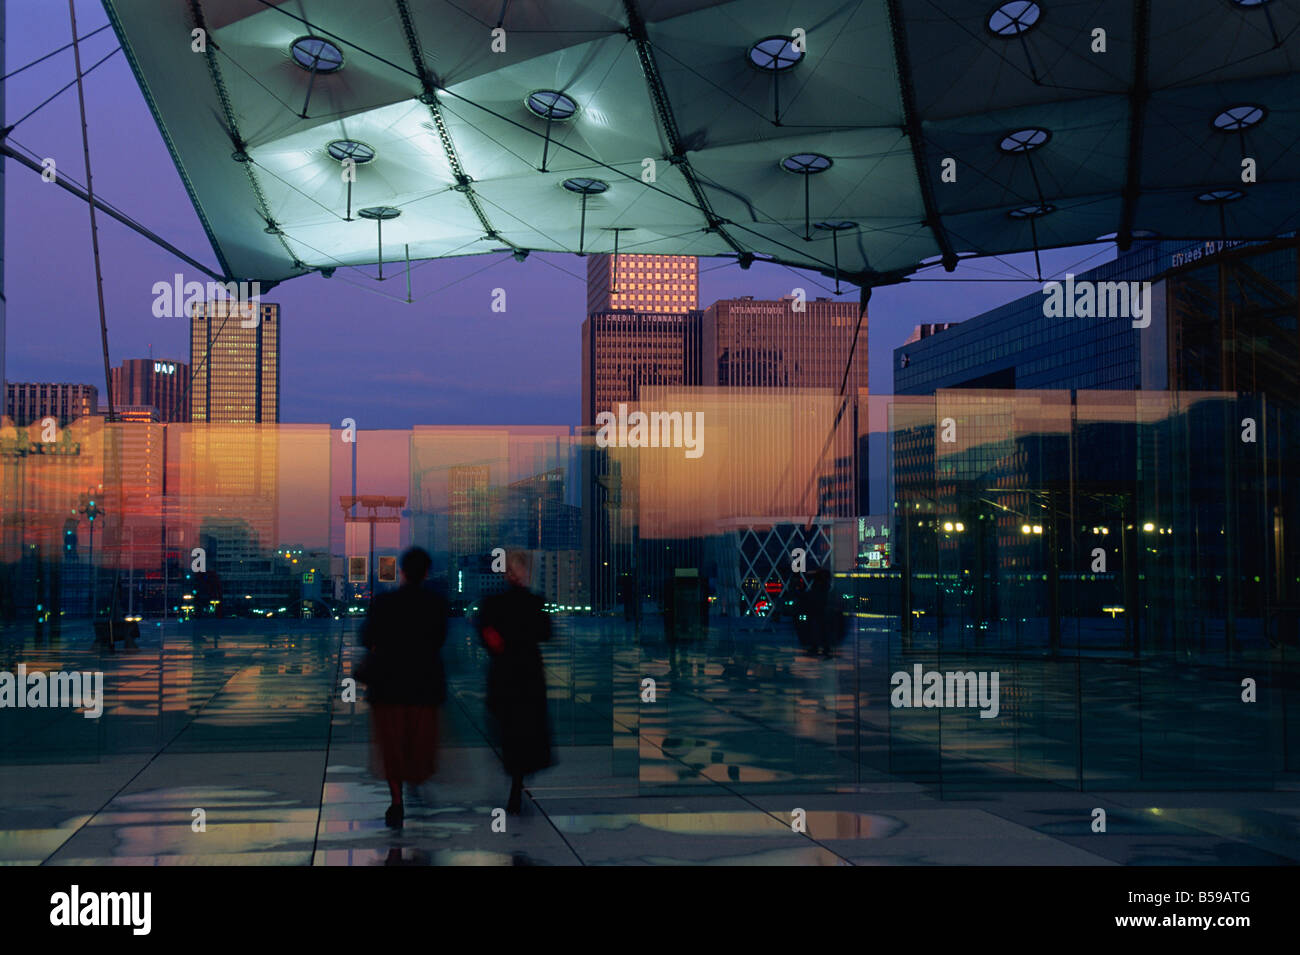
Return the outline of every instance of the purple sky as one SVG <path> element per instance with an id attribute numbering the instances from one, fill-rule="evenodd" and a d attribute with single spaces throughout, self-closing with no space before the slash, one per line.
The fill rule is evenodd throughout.
<path id="1" fill-rule="evenodd" d="M 401 269 L 381 285 L 362 271 L 340 269 L 330 281 L 314 275 L 286 282 L 264 297 L 282 306 L 281 420 L 337 423 L 351 416 L 361 429 L 406 427 L 416 424 L 572 424 L 580 419 L 579 334 L 585 306 L 585 260 L 576 256 L 534 255 L 521 265 L 502 255 L 420 262 L 413 275 L 415 303 L 407 306 Z M 104 387 L 88 215 L 85 204 L 12 161 L 5 164 L 5 277 L 8 311 L 6 378 L 11 381 L 75 381 Z M 216 260 L 124 57 L 119 51 L 86 78 L 87 109 L 95 193 L 199 260 L 215 267 Z M 187 358 L 188 334 L 185 320 L 153 318 L 151 286 L 179 271 L 189 280 L 207 279 L 118 223 L 99 216 L 111 363 L 138 357 Z M 892 391 L 891 352 L 918 322 L 959 320 L 1042 287 L 1026 283 L 918 282 L 878 289 L 872 297 L 869 324 L 871 391 Z M 818 275 L 758 264 L 746 273 L 728 259 L 701 260 L 701 305 L 738 294 L 775 299 L 802 285 L 811 297 L 830 294 L 834 284 Z M 75 86 L 14 129 L 10 140 L 42 157 L 51 157 L 77 181 L 85 183 Z M 11 71 L 69 41 L 67 6 L 49 0 L 8 0 L 6 70 Z M 6 123 L 12 123 L 75 75 L 71 49 L 5 82 Z M 965 264 L 952 276 L 931 268 L 920 277 L 985 279 L 1033 272 L 1032 255 Z M 1113 256 L 1113 245 L 1044 253 L 1043 272 L 1081 271 Z M 111 28 L 82 44 L 83 69 L 117 46 Z M 108 22 L 100 4 L 82 1 L 76 6 L 81 35 Z M 506 288 L 509 310 L 500 315 L 489 308 L 493 287 Z"/>

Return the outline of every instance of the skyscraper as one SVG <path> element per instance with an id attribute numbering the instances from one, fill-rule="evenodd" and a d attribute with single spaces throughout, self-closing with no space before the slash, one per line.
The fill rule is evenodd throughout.
<path id="1" fill-rule="evenodd" d="M 244 304 L 222 300 L 194 306 L 191 316 L 190 356 L 194 375 L 190 404 L 192 421 L 196 423 L 275 423 L 279 421 L 279 305 L 270 303 Z"/>
<path id="2" fill-rule="evenodd" d="M 598 412 L 615 410 L 619 403 L 637 401 L 644 385 L 697 385 L 701 383 L 701 314 L 697 311 L 676 314 L 608 311 L 589 314 L 582 324 L 582 424 L 593 425 Z"/>
<path id="3" fill-rule="evenodd" d="M 639 401 L 642 387 L 700 385 L 701 354 L 698 261 L 693 255 L 597 254 L 588 257 L 588 314 L 582 325 L 582 424 L 590 428 L 601 411 L 615 411 L 619 403 Z M 588 564 L 586 572 L 595 606 L 606 607 L 613 603 L 620 588 L 638 588 L 633 577 L 619 583 L 631 569 L 631 552 L 636 540 L 624 524 L 624 512 L 631 502 L 623 499 L 621 474 L 602 449 L 591 447 L 584 457 L 583 518 Z"/>
<path id="4" fill-rule="evenodd" d="M 839 389 L 852 356 L 845 392 L 852 396 L 868 388 L 867 328 L 865 320 L 854 347 L 854 336 L 859 314 L 859 303 L 820 298 L 802 303 L 802 310 L 796 311 L 797 302 L 792 296 L 776 300 L 756 300 L 750 297 L 717 301 L 704 312 L 702 332 L 703 363 L 701 384 L 764 389 Z"/>
<path id="5" fill-rule="evenodd" d="M 682 314 L 699 308 L 698 260 L 695 256 L 622 253 L 616 256 L 608 253 L 588 256 L 588 314 L 618 310 L 629 310 L 644 313 Z"/>
<path id="6" fill-rule="evenodd" d="M 124 359 L 119 366 L 111 369 L 110 373 L 115 409 L 156 409 L 158 415 L 151 419 L 165 423 L 189 421 L 190 394 L 190 366 L 181 362 L 149 359 Z"/>

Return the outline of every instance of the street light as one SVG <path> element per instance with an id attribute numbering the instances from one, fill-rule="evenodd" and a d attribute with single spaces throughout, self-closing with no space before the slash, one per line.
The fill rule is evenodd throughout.
<path id="1" fill-rule="evenodd" d="M 78 511 L 85 516 L 89 523 L 89 560 L 91 572 L 90 589 L 91 619 L 95 618 L 97 610 L 96 601 L 96 566 L 94 560 L 94 529 L 96 519 L 104 514 L 104 507 L 97 502 L 98 493 L 97 489 L 90 489 L 81 496 L 81 506 Z"/>

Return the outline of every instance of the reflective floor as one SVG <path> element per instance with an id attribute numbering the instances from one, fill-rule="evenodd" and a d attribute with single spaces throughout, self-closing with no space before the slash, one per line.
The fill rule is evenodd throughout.
<path id="1" fill-rule="evenodd" d="M 443 750 L 436 779 L 408 796 L 405 829 L 385 829 L 386 786 L 369 776 L 367 706 L 342 700 L 339 686 L 353 659 L 353 626 L 346 622 L 221 622 L 148 628 L 139 651 L 102 654 L 74 627 L 46 645 L 10 632 L 0 639 L 0 670 L 104 670 L 106 705 L 100 720 L 66 709 L 0 709 L 0 862 L 12 864 L 417 865 L 679 864 L 1273 865 L 1300 862 L 1300 785 L 1278 731 L 1300 736 L 1288 705 L 1296 696 L 1286 666 L 1263 656 L 1219 666 L 1152 660 L 1140 668 L 1117 661 L 942 656 L 942 669 L 996 667 L 1002 674 L 1001 713 L 987 722 L 974 711 L 891 708 L 890 674 L 918 663 L 939 668 L 937 650 L 900 651 L 896 636 L 866 620 L 832 660 L 799 654 L 780 630 L 717 627 L 702 642 L 668 646 L 656 618 L 640 629 L 609 619 L 557 618 L 557 637 L 546 653 L 558 764 L 530 780 L 523 815 L 494 826 L 509 789 L 484 730 L 482 654 L 463 620 L 456 620 L 446 652 L 452 695 L 443 713 Z M 1251 708 L 1238 699 L 1241 674 L 1249 671 L 1272 696 Z"/>

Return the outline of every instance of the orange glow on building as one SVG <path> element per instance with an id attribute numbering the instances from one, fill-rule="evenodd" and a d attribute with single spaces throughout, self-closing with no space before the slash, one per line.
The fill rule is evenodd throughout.
<path id="1" fill-rule="evenodd" d="M 683 314 L 699 308 L 698 260 L 695 256 L 621 253 L 617 255 L 601 254 L 588 256 L 588 314 L 617 310 L 627 310 L 645 313 Z"/>

